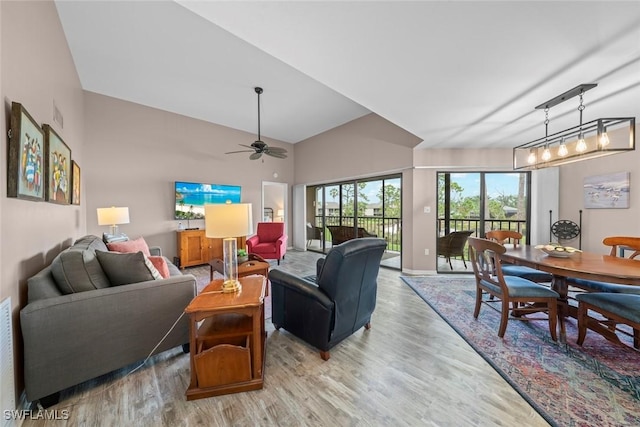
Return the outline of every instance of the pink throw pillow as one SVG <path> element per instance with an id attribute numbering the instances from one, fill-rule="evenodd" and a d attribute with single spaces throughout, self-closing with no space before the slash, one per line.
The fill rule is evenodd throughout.
<path id="1" fill-rule="evenodd" d="M 116 242 L 108 243 L 107 246 L 110 251 L 125 253 L 133 253 L 137 252 L 142 251 L 145 256 L 150 256 L 150 251 L 148 246 L 146 242 L 143 237 L 139 237 L 138 239 L 121 242 Z"/>
<path id="2" fill-rule="evenodd" d="M 168 266 L 166 261 L 164 257 L 160 256 L 149 256 L 148 258 L 156 269 L 157 269 L 161 276 L 166 279 L 166 278 L 170 277 L 170 274 Z"/>

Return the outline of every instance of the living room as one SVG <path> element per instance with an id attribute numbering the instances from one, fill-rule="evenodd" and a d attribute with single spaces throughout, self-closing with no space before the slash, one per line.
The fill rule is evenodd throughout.
<path id="1" fill-rule="evenodd" d="M 11 296 L 16 360 L 20 361 L 19 311 L 26 301 L 26 279 L 50 263 L 55 256 L 85 234 L 101 234 L 106 228 L 98 225 L 95 209 L 108 206 L 128 206 L 132 221 L 122 229 L 131 236 L 144 236 L 150 245 L 161 246 L 169 257 L 175 254 L 177 221 L 171 216 L 174 202 L 173 184 L 175 180 L 241 185 L 243 201 L 253 204 L 254 218 L 260 218 L 262 181 L 286 182 L 290 189 L 297 185 L 336 182 L 343 179 L 399 172 L 403 177 L 403 272 L 416 274 L 434 272 L 436 261 L 435 250 L 425 256 L 425 248 L 434 248 L 436 239 L 435 212 L 424 213 L 423 207 L 436 205 L 436 170 L 512 170 L 512 148 L 445 148 L 415 149 L 422 139 L 375 113 L 370 113 L 330 130 L 293 144 L 265 137 L 266 142 L 289 150 L 288 158 L 251 161 L 244 155 L 223 155 L 255 140 L 255 134 L 84 90 L 53 1 L 0 2 L 1 44 L 0 92 L 3 96 L 4 119 L 0 125 L 0 134 L 7 135 L 12 101 L 23 104 L 38 124 L 47 123 L 54 125 L 53 104 L 63 113 L 64 125 L 59 131 L 82 171 L 81 204 L 76 206 L 64 206 L 3 197 L 0 206 L 2 241 L 0 248 L 0 300 Z M 606 210 L 585 210 L 583 214 L 583 249 L 602 252 L 601 241 L 607 235 L 640 235 L 639 208 L 634 201 L 640 187 L 640 179 L 635 172 L 640 161 L 640 153 L 634 152 L 534 172 L 532 221 L 540 223 L 535 240 L 543 243 L 548 237 L 548 210 L 553 209 L 556 217 L 578 221 L 584 177 L 631 170 L 631 205 L 628 209 Z M 288 235 L 305 232 L 293 227 L 296 212 L 289 208 Z M 615 111 L 616 115 L 639 116 L 637 101 L 631 111 Z M 627 89 L 628 96 L 637 100 L 638 84 Z M 1 164 L 6 172 L 6 137 Z M 20 392 L 20 367 L 18 362 L 16 378 Z M 544 78 L 534 74 L 529 85 Z M 2 187 L 6 187 L 7 174 L 2 172 Z M 242 82 L 251 91 L 252 85 L 262 82 Z M 543 132 L 542 116 L 539 121 L 538 132 Z M 114 64 L 114 74 L 119 67 L 127 64 Z M 254 119 L 254 109 L 246 113 Z"/>

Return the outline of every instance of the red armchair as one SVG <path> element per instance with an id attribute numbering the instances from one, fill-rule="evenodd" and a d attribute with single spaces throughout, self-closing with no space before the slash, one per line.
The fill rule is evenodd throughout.
<path id="1" fill-rule="evenodd" d="M 287 243 L 287 236 L 285 232 L 285 223 L 281 222 L 260 222 L 257 226 L 257 234 L 247 239 L 246 243 L 248 253 L 258 255 L 265 259 L 277 259 L 280 265 L 280 259 L 284 259 Z"/>

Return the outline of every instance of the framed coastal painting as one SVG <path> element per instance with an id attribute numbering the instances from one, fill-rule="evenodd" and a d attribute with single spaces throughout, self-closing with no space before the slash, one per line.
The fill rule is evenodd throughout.
<path id="1" fill-rule="evenodd" d="M 44 123 L 43 128 L 45 139 L 45 154 L 46 200 L 53 203 L 62 204 L 71 204 L 71 151 L 57 133 L 48 125 Z"/>
<path id="2" fill-rule="evenodd" d="M 629 208 L 630 180 L 630 172 L 622 172 L 613 174 L 585 177 L 584 180 L 583 190 L 584 202 L 584 207 L 590 209 L 607 209 Z"/>
<path id="3" fill-rule="evenodd" d="M 81 173 L 80 168 L 76 162 L 72 160 L 72 186 L 71 203 L 74 205 L 80 205 L 81 183 Z"/>
<path id="4" fill-rule="evenodd" d="M 38 201 L 44 200 L 45 190 L 44 167 L 45 157 L 44 133 L 27 111 L 20 103 L 13 102 L 11 110 L 7 166 L 7 196 L 24 199 Z"/>

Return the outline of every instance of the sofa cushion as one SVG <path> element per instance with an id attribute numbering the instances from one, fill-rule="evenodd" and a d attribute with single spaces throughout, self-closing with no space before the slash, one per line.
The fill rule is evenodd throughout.
<path id="1" fill-rule="evenodd" d="M 170 273 L 168 265 L 166 259 L 162 256 L 149 256 L 148 258 L 151 262 L 153 265 L 158 271 L 162 277 L 162 278 L 166 278 L 170 277 Z"/>
<path id="2" fill-rule="evenodd" d="M 112 286 L 116 286 L 147 281 L 162 278 L 159 272 L 142 252 L 129 253 L 107 252 L 97 251 L 96 256 L 102 267 Z"/>
<path id="3" fill-rule="evenodd" d="M 138 239 L 119 242 L 112 242 L 107 244 L 109 251 L 119 252 L 124 253 L 129 253 L 141 251 L 145 256 L 151 256 L 149 248 L 146 242 L 143 237 L 136 238 Z"/>
<path id="4" fill-rule="evenodd" d="M 97 250 L 104 251 L 108 250 L 105 244 L 99 237 L 91 235 L 87 235 L 78 239 L 73 243 L 75 244 L 68 249 L 73 250 L 79 251 L 86 250 L 90 250 L 94 252 Z"/>
<path id="5" fill-rule="evenodd" d="M 72 247 L 59 254 L 53 261 L 51 265 L 51 272 L 57 287 L 62 294 L 68 294 L 110 287 L 110 282 L 96 257 L 95 252 L 91 250 L 75 250 Z"/>

